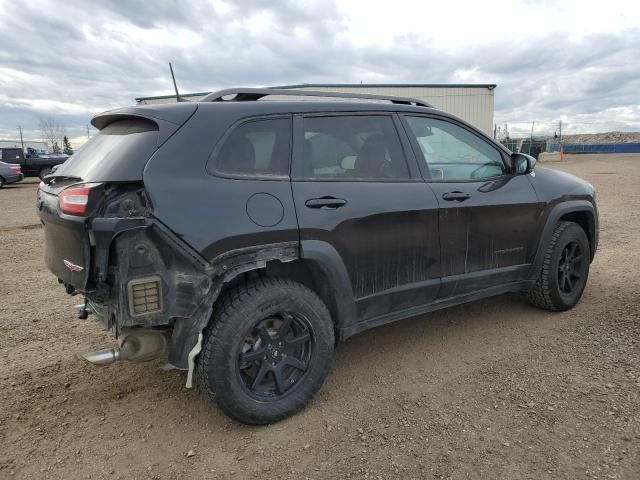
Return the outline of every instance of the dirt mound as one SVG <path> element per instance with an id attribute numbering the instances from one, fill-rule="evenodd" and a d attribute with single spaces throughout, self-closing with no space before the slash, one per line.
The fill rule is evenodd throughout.
<path id="1" fill-rule="evenodd" d="M 640 132 L 615 132 L 608 132 L 593 134 L 587 134 L 565 135 L 562 136 L 562 142 L 565 144 L 601 144 L 624 143 L 640 143 Z"/>

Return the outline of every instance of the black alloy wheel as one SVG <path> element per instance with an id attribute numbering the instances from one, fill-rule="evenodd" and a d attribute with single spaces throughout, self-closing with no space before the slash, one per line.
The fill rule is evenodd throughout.
<path id="1" fill-rule="evenodd" d="M 244 339 L 237 362 L 237 371 L 245 387 L 251 395 L 264 400 L 276 401 L 293 391 L 308 370 L 314 343 L 308 322 L 295 313 L 280 312 L 265 319 L 259 320 Z"/>
<path id="2" fill-rule="evenodd" d="M 198 358 L 200 378 L 205 392 L 230 417 L 247 424 L 266 424 L 276 422 L 296 413 L 308 403 L 322 384 L 328 372 L 335 343 L 334 326 L 328 309 L 315 292 L 306 286 L 288 279 L 264 276 L 246 281 L 224 292 L 216 303 L 210 324 L 204 333 L 202 350 Z"/>
<path id="3" fill-rule="evenodd" d="M 585 257 L 579 244 L 577 241 L 570 241 L 564 248 L 561 255 L 558 267 L 558 283 L 561 293 L 565 295 L 573 295 L 578 287 L 581 285 L 585 269 Z"/>

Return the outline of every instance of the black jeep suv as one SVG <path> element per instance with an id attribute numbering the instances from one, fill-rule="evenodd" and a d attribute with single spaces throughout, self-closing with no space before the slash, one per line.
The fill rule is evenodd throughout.
<path id="1" fill-rule="evenodd" d="M 507 292 L 525 292 L 535 306 L 557 311 L 572 308 L 581 297 L 598 242 L 598 220 L 592 185 L 566 173 L 534 168 L 535 159 L 508 150 L 467 123 L 415 99 L 281 90 L 246 89 L 215 92 L 200 102 L 126 108 L 100 113 L 91 122 L 100 132 L 41 184 L 37 204 L 44 228 L 46 264 L 70 294 L 81 293 L 85 299 L 78 316 L 95 315 L 118 340 L 118 347 L 86 354 L 87 360 L 103 365 L 119 359 L 147 360 L 166 354 L 171 367 L 188 370 L 187 387 L 197 371 L 204 391 L 230 416 L 244 423 L 271 423 L 293 414 L 309 401 L 325 379 L 335 344 L 365 329 L 453 305 Z"/>

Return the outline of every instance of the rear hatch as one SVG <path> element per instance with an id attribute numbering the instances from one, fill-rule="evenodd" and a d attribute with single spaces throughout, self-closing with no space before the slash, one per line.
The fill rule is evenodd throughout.
<path id="1" fill-rule="evenodd" d="M 45 240 L 45 261 L 47 266 L 61 281 L 77 290 L 85 291 L 93 289 L 92 264 L 94 243 L 91 220 L 100 215 L 107 192 L 119 186 L 142 185 L 143 171 L 148 161 L 155 152 L 196 111 L 197 105 L 180 104 L 170 106 L 140 107 L 111 111 L 95 116 L 91 123 L 100 131 L 49 176 L 45 177 L 39 188 L 37 206 L 44 230 Z"/>

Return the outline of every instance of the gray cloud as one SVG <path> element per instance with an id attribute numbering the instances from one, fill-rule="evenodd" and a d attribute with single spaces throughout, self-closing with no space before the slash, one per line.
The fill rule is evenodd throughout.
<path id="1" fill-rule="evenodd" d="M 173 92 L 166 62 L 173 61 L 181 92 L 205 91 L 232 86 L 264 86 L 277 84 L 369 82 L 436 83 L 459 82 L 496 83 L 496 122 L 516 124 L 533 120 L 550 125 L 562 116 L 574 120 L 576 128 L 591 129 L 613 128 L 640 129 L 639 99 L 640 85 L 640 29 L 607 34 L 592 34 L 577 40 L 558 32 L 530 41 L 526 35 L 496 44 L 476 46 L 471 38 L 467 48 L 445 52 L 433 46 L 429 39 L 413 31 L 395 37 L 391 44 L 356 46 L 345 36 L 349 25 L 334 2 L 239 0 L 222 9 L 206 1 L 166 2 L 107 0 L 69 0 L 56 5 L 27 2 L 0 3 L 0 125 L 0 138 L 14 138 L 16 125 L 21 124 L 29 136 L 36 137 L 40 117 L 54 116 L 65 125 L 70 137 L 81 137 L 92 114 L 108 108 L 132 104 L 135 97 Z M 614 109 L 626 109 L 624 119 L 617 118 Z M 269 23 L 260 19 L 268 15 Z"/>

